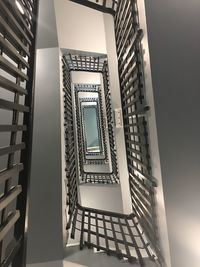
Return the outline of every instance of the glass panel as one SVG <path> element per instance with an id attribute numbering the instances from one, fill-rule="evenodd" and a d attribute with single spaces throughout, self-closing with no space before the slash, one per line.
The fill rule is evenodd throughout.
<path id="1" fill-rule="evenodd" d="M 83 108 L 83 123 L 85 139 L 86 147 L 86 153 L 100 153 L 101 149 L 101 137 L 99 129 L 100 128 L 99 121 L 99 115 L 97 110 L 97 106 L 86 106 L 84 107 Z"/>

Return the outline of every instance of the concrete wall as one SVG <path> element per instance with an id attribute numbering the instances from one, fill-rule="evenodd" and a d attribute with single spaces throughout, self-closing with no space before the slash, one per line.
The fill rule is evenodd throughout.
<path id="1" fill-rule="evenodd" d="M 200 60 L 200 1 L 196 0 L 186 1 L 187 0 L 149 1 L 145 0 L 146 10 L 153 84 L 159 148 L 163 181 L 164 195 L 165 200 L 171 257 L 172 267 L 199 267 L 200 261 L 200 211 L 199 207 L 200 199 L 200 158 L 199 154 L 200 148 L 200 126 L 199 121 L 200 111 L 199 104 L 200 92 L 199 88 L 200 80 L 199 70 Z"/>

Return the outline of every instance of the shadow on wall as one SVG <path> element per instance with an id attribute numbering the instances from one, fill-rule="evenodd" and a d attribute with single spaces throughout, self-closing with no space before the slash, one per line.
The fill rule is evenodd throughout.
<path id="1" fill-rule="evenodd" d="M 116 257 L 110 256 L 108 257 L 106 253 L 100 252 L 94 253 L 94 250 L 89 249 L 85 249 L 81 251 L 80 252 L 79 247 L 72 247 L 68 249 L 67 256 L 63 262 L 63 267 L 140 267 L 139 263 L 134 263 L 134 265 L 123 259 L 119 261 L 119 259 L 115 258 Z M 155 267 L 155 263 L 146 258 L 144 260 L 145 266 L 150 267 Z"/>

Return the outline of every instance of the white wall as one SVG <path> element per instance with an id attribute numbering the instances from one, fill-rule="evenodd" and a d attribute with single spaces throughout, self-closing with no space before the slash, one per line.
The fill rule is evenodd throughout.
<path id="1" fill-rule="evenodd" d="M 72 2 L 68 0 L 54 0 L 55 5 L 56 19 L 58 35 L 59 47 L 64 48 L 93 52 L 106 53 L 105 36 L 103 18 L 103 14 L 100 12 L 94 10 Z"/>
<path id="2" fill-rule="evenodd" d="M 82 185 L 80 186 L 81 200 L 81 204 L 86 207 L 115 212 L 123 213 L 122 199 L 121 190 L 119 185 L 89 185 L 85 184 L 87 185 Z"/>
<path id="3" fill-rule="evenodd" d="M 79 71 L 79 72 L 76 71 L 72 71 L 71 74 L 72 75 L 71 78 L 73 83 L 77 83 L 94 84 L 99 84 L 100 86 L 101 82 L 101 78 L 99 73 L 91 73 Z"/>
<path id="4" fill-rule="evenodd" d="M 199 86 L 200 82 L 199 68 L 200 64 L 200 0 L 175 0 L 161 1 L 153 0 L 149 1 L 145 0 L 149 43 L 155 106 L 161 166 L 168 228 L 172 267 L 200 267 L 200 210 L 199 206 L 200 200 L 200 139 L 200 126 L 199 122 L 200 112 L 199 104 L 200 94 Z"/>

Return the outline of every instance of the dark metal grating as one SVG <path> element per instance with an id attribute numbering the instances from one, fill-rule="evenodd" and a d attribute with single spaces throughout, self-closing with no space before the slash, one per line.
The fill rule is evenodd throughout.
<path id="1" fill-rule="evenodd" d="M 82 180 L 86 183 L 94 183 L 99 184 L 97 183 L 110 184 L 114 184 L 118 183 L 118 179 L 114 173 L 113 172 L 109 173 L 92 173 L 84 172 L 83 170 L 82 176 Z"/>
<path id="2" fill-rule="evenodd" d="M 74 134 L 73 115 L 72 103 L 71 84 L 71 79 L 70 70 L 66 61 L 64 57 L 62 61 L 63 63 L 62 67 L 63 69 L 63 81 L 64 101 L 64 105 L 65 109 L 64 114 L 65 125 L 64 123 L 65 131 L 65 154 L 66 168 L 67 192 L 67 201 L 68 213 L 69 217 L 68 222 L 67 229 L 69 229 L 71 224 L 72 216 L 76 207 L 76 205 L 78 201 L 77 178 L 76 160 L 75 147 L 75 138 Z"/>
<path id="3" fill-rule="evenodd" d="M 106 112 L 108 124 L 109 141 L 110 145 L 111 156 L 112 170 L 113 173 L 117 180 L 119 179 L 118 170 L 117 157 L 116 152 L 116 148 L 114 130 L 114 124 L 113 115 L 112 111 L 113 111 L 111 102 L 111 98 L 109 84 L 109 73 L 107 60 L 106 62 L 105 60 L 102 75 L 103 75 L 103 79 L 105 95 L 106 108 Z"/>
<path id="4" fill-rule="evenodd" d="M 13 0 L 1 0 L 0 5 L 0 101 L 1 119 L 0 130 L 1 140 L 4 141 L 3 147 L 0 147 L 1 164 L 0 175 L 0 188 L 2 193 L 0 199 L 0 210 L 1 214 L 0 229 L 0 265 L 5 267 L 11 264 L 15 267 L 26 266 L 26 247 L 28 195 L 30 174 L 31 151 L 32 143 L 33 96 L 34 94 L 33 79 L 35 55 L 35 42 L 38 2 L 37 0 L 18 0 L 18 4 L 21 8 L 21 12 Z"/>
<path id="5" fill-rule="evenodd" d="M 114 132 L 114 128 L 113 130 L 114 125 L 112 113 L 112 109 L 110 93 L 109 82 L 108 64 L 105 56 L 100 57 L 89 55 L 91 56 L 83 55 L 77 55 L 69 53 L 64 55 L 65 63 L 67 64 L 70 71 L 81 71 L 98 72 L 102 74 L 103 78 L 106 107 L 106 114 L 109 122 L 108 126 L 109 140 L 111 151 L 111 156 L 112 172 L 107 174 L 107 175 L 99 173 L 85 173 L 83 169 L 82 158 L 82 154 L 81 146 L 79 146 L 79 151 L 80 162 L 79 162 L 81 170 L 82 177 L 84 182 L 89 183 L 102 183 L 119 183 L 118 170 L 115 141 Z M 80 128 L 80 122 L 78 119 L 78 124 L 79 131 L 78 129 L 79 141 L 82 138 Z M 79 119 L 79 114 L 76 108 L 76 115 Z M 91 88 L 86 88 L 87 91 L 91 91 Z M 77 101 L 75 105 L 78 105 Z M 76 97 L 75 101 L 78 98 Z M 107 180 L 105 179 L 110 178 Z"/>
<path id="6" fill-rule="evenodd" d="M 118 183 L 118 181 L 117 177 L 114 172 L 108 173 L 89 173 L 84 171 L 84 156 L 82 156 L 86 153 L 83 151 L 83 146 L 80 145 L 78 149 L 79 159 L 80 174 L 82 182 L 87 183 L 102 183 L 111 184 Z M 76 111 L 77 131 L 79 143 L 83 143 L 83 138 L 81 133 L 82 131 L 81 123 L 80 118 L 80 113 L 78 108 L 76 107 L 79 107 L 78 96 L 78 92 L 84 91 L 85 92 L 99 92 L 99 96 L 101 96 L 101 94 L 99 90 L 99 88 L 94 85 L 85 85 L 85 87 L 82 86 L 84 85 L 76 85 L 75 88 L 75 93 Z M 106 154 L 106 158 L 102 160 L 104 165 L 106 163 L 108 159 L 108 155 Z M 101 163 L 100 160 L 93 160 L 95 164 Z M 104 140 L 104 147 L 106 147 L 105 138 Z M 107 153 L 107 149 L 106 148 L 106 153 Z"/>
<path id="7" fill-rule="evenodd" d="M 125 257 L 131 262 L 135 262 L 135 257 L 139 260 L 140 266 L 144 266 L 143 258 L 145 253 L 150 259 L 158 261 L 162 265 L 163 261 L 158 238 L 155 208 L 155 188 L 157 185 L 156 180 L 152 177 L 148 138 L 148 127 L 146 114 L 149 109 L 145 102 L 145 89 L 143 69 L 143 51 L 141 45 L 141 41 L 143 33 L 139 26 L 137 3 L 133 0 L 120 1 L 116 9 L 114 20 L 115 25 L 116 45 L 120 81 L 124 126 L 124 130 L 128 164 L 130 191 L 132 200 L 133 214 L 127 215 L 108 213 L 104 211 L 89 209 L 81 206 L 77 203 L 73 216 L 72 231 L 72 238 L 74 237 L 76 230 L 80 231 L 80 248 L 82 249 L 85 245 L 90 248 L 94 247 L 100 250 L 105 250 L 108 254 L 112 254 L 120 258 Z M 108 121 L 113 122 L 111 109 L 112 110 L 109 92 L 109 76 L 107 63 L 106 60 L 101 71 L 103 76 L 106 101 Z M 134 220 L 131 230 L 127 222 L 130 220 Z M 111 139 L 115 136 L 112 128 L 109 133 Z M 124 249 L 119 248 L 119 244 L 124 244 Z M 123 225 L 120 223 L 123 215 Z M 116 222 L 113 229 L 113 221 Z M 113 160 L 116 155 L 113 153 Z M 131 253 L 135 248 L 135 253 Z M 116 235 L 120 234 L 120 238 Z M 114 159 L 113 162 L 118 162 Z"/>
<path id="8" fill-rule="evenodd" d="M 143 69 L 143 51 L 141 45 L 141 41 L 143 33 L 139 26 L 137 2 L 132 0 L 125 0 L 120 2 L 115 15 L 115 30 L 118 61 L 122 104 L 124 123 L 124 128 L 126 147 L 128 166 L 130 187 L 133 210 L 148 239 L 161 264 L 163 260 L 161 255 L 157 231 L 155 207 L 155 189 L 156 183 L 151 173 L 151 166 L 148 139 L 147 123 L 146 114 L 149 108 L 145 103 L 145 89 Z"/>
<path id="9" fill-rule="evenodd" d="M 139 262 L 140 266 L 144 266 L 143 257 L 148 257 L 154 261 L 154 256 L 151 251 L 149 244 L 145 238 L 144 234 L 138 223 L 137 217 L 133 214 L 128 215 L 112 212 L 94 209 L 83 207 L 78 204 L 77 206 L 77 210 L 74 217 L 72 225 L 72 238 L 74 238 L 76 231 L 80 232 L 80 249 L 83 249 L 85 245 L 88 249 L 95 248 L 99 251 L 101 250 L 106 252 L 108 256 L 109 255 L 115 256 L 120 259 L 127 259 L 131 263 Z"/>
<path id="10" fill-rule="evenodd" d="M 114 15 L 117 8 L 117 7 L 119 0 L 69 0 L 71 1 L 94 9 L 105 13 L 109 13 L 113 15 Z"/>
<path id="11" fill-rule="evenodd" d="M 71 71 L 83 71 L 98 72 L 102 72 L 102 71 L 104 64 L 105 58 L 103 57 L 86 55 L 73 54 L 69 53 L 65 55 L 65 56 L 67 63 Z"/>
<path id="12" fill-rule="evenodd" d="M 108 162 L 108 158 L 107 145 L 105 134 L 105 127 L 103 117 L 103 107 L 101 89 L 100 85 L 96 85 L 92 84 L 93 85 L 87 84 L 76 84 L 74 88 L 75 90 L 76 113 L 77 126 L 78 132 L 79 144 L 83 144 L 79 146 L 82 147 L 82 152 L 80 156 L 84 155 L 83 156 L 83 162 L 87 164 L 104 164 Z M 105 156 L 102 160 L 94 159 L 87 159 L 85 155 L 86 155 L 86 149 L 85 142 L 81 141 L 84 140 L 83 133 L 83 123 L 81 114 L 82 112 L 80 109 L 81 102 L 90 102 L 92 101 L 97 101 L 100 119 L 100 123 L 102 131 L 100 132 L 100 136 L 102 136 L 102 140 L 103 144 L 102 152 Z M 88 99 L 84 98 L 83 99 L 79 99 L 78 94 L 80 92 L 94 92 L 98 93 L 98 97 L 93 99 L 89 98 Z M 94 157 L 97 154 L 93 153 Z"/>
<path id="13" fill-rule="evenodd" d="M 104 251 L 109 255 L 113 255 L 121 259 L 126 259 L 131 263 L 139 262 L 140 266 L 144 266 L 143 257 L 148 257 L 155 261 L 155 257 L 151 250 L 150 246 L 143 231 L 140 226 L 138 219 L 135 213 L 128 215 L 117 213 L 87 208 L 80 205 L 78 199 L 78 186 L 77 188 L 78 172 L 76 166 L 75 146 L 74 139 L 72 107 L 70 71 L 64 57 L 63 62 L 63 78 L 65 97 L 65 121 L 66 131 L 65 135 L 66 145 L 66 167 L 68 194 L 68 199 L 67 203 L 69 215 L 67 229 L 71 229 L 71 238 L 75 238 L 75 235 L 80 234 L 80 249 L 86 247 Z M 100 178 L 95 174 L 86 174 L 91 176 L 84 177 L 91 182 L 99 182 L 99 179 L 106 179 L 102 182 L 107 182 L 106 174 L 101 174 Z"/>
<path id="14" fill-rule="evenodd" d="M 102 134 L 101 129 L 105 127 L 101 124 L 101 122 L 102 114 L 100 114 L 101 110 L 100 112 L 99 102 L 98 98 L 82 98 L 84 99 L 79 99 L 80 101 L 80 107 L 82 115 L 82 117 L 80 113 L 80 115 L 82 128 L 82 136 L 86 136 L 86 130 L 84 126 L 83 115 L 84 117 L 86 116 L 85 111 L 85 106 L 88 108 L 95 108 L 96 112 L 99 114 L 100 118 L 99 117 L 97 118 L 98 126 L 98 134 L 100 138 L 101 141 L 102 139 Z M 87 155 L 87 145 L 85 137 L 84 140 L 84 144 L 83 142 L 84 148 L 84 162 L 87 163 L 87 161 L 90 161 L 90 159 L 88 159 L 88 156 L 92 156 L 94 157 L 100 155 L 104 155 L 104 149 L 101 143 L 100 146 L 100 152 L 89 152 L 89 155 Z M 84 106 L 81 106 L 81 103 L 85 103 L 87 102 L 91 102 L 95 103 L 94 105 L 90 105 L 88 106 L 84 104 Z M 105 143 L 105 139 L 104 137 L 104 141 Z M 105 156 L 104 157 L 105 159 Z"/>

